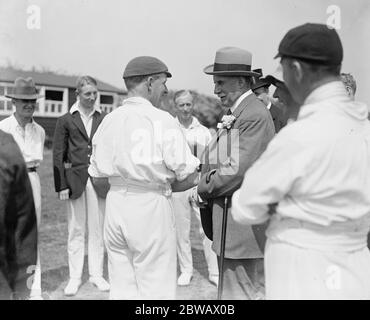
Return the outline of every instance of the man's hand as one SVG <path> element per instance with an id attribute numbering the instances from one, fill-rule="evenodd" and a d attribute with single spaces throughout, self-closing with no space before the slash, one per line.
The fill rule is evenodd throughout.
<path id="1" fill-rule="evenodd" d="M 59 192 L 59 199 L 62 200 L 67 200 L 69 199 L 69 195 L 70 191 L 69 189 L 65 189 Z"/>
<path id="2" fill-rule="evenodd" d="M 204 208 L 207 203 L 207 202 L 202 200 L 198 193 L 197 188 L 198 187 L 194 187 L 190 195 L 190 201 L 196 203 L 194 204 L 200 208 Z"/>
<path id="3" fill-rule="evenodd" d="M 171 185 L 171 187 L 173 192 L 179 192 L 187 190 L 197 185 L 199 181 L 199 173 L 196 171 L 190 175 L 184 180 L 180 182 L 180 181 L 175 180 Z"/>

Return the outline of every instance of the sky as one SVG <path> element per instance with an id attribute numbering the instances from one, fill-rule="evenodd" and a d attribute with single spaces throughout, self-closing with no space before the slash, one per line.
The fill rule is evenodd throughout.
<path id="1" fill-rule="evenodd" d="M 327 10 L 331 4 L 340 9 L 340 17 L 335 19 L 344 49 L 343 72 L 349 72 L 356 78 L 358 90 L 356 98 L 370 104 L 370 64 L 367 59 L 370 55 L 370 0 L 159 0 L 0 0 L 0 65 L 10 64 L 25 69 L 34 68 L 76 75 L 88 74 L 123 89 L 124 87 L 122 76 L 125 67 L 129 60 L 140 55 L 149 55 L 157 57 L 166 63 L 173 76 L 167 83 L 170 90 L 191 89 L 209 95 L 213 94 L 213 78 L 203 73 L 203 68 L 214 62 L 215 53 L 220 48 L 227 46 L 236 46 L 250 51 L 253 55 L 252 68 L 262 68 L 265 75 L 274 72 L 280 62 L 274 59 L 279 43 L 288 30 L 305 22 L 327 23 L 333 16 L 333 12 Z M 32 19 L 36 11 L 27 11 L 35 5 L 40 8 L 39 23 Z"/>

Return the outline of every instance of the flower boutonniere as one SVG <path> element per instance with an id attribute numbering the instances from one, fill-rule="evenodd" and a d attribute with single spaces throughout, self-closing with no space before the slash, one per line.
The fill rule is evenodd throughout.
<path id="1" fill-rule="evenodd" d="M 225 129 L 230 129 L 232 125 L 236 119 L 237 118 L 233 115 L 224 115 L 221 120 L 221 122 L 217 124 L 217 128 L 220 129 L 227 128 Z"/>

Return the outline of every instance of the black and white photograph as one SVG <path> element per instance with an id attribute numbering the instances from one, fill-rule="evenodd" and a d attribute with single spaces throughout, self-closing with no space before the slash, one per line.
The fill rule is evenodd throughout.
<path id="1" fill-rule="evenodd" d="M 0 0 L 0 300 L 107 300 L 136 301 L 131 310 L 135 316 L 214 315 L 235 316 L 234 302 L 264 300 L 370 300 L 370 62 L 370 0 L 364 0 L 157 0 Z M 172 301 L 174 308 L 164 306 L 164 301 Z"/>

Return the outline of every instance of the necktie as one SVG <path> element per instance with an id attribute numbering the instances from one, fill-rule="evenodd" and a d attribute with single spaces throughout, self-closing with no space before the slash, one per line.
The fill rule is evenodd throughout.
<path id="1" fill-rule="evenodd" d="M 232 115 L 232 113 L 230 109 L 229 108 L 226 114 L 227 115 Z"/>

